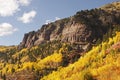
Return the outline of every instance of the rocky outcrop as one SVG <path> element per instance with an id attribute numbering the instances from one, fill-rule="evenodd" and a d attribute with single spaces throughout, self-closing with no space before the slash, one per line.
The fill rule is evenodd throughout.
<path id="1" fill-rule="evenodd" d="M 93 10 L 88 10 L 77 12 L 74 16 L 60 20 L 50 23 L 46 25 L 44 25 L 37 31 L 33 31 L 25 34 L 23 40 L 18 47 L 19 47 L 19 49 L 25 48 L 25 47 L 29 48 L 33 46 L 34 46 L 47 42 L 51 41 L 58 40 L 61 42 L 68 42 L 74 44 L 72 43 L 79 45 L 79 47 L 85 50 L 92 44 L 97 43 L 95 42 L 99 39 L 102 39 L 104 34 L 105 34 L 110 30 L 108 29 L 113 29 L 112 25 L 120 24 L 119 17 L 120 19 L 120 14 L 114 11 L 110 13 L 106 12 L 105 10 L 99 9 L 91 9 Z"/>
<path id="2" fill-rule="evenodd" d="M 27 48 L 29 48 L 33 46 L 38 45 L 45 42 L 51 41 L 58 40 L 62 42 L 66 42 L 75 43 L 84 44 L 85 42 L 89 42 L 89 40 L 92 34 L 92 32 L 90 28 L 83 24 L 73 23 L 75 22 L 70 22 L 63 24 L 62 22 L 58 21 L 59 22 L 49 24 L 47 25 L 43 25 L 43 27 L 39 30 L 35 32 L 35 31 L 30 32 L 24 35 L 23 41 L 20 43 L 19 48 L 29 47 Z"/>

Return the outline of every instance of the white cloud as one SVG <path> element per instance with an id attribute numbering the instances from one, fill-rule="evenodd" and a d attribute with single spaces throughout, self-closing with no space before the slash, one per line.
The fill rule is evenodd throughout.
<path id="1" fill-rule="evenodd" d="M 46 19 L 45 24 L 48 24 L 52 22 L 52 20 L 47 20 Z"/>
<path id="2" fill-rule="evenodd" d="M 30 4 L 31 0 L 0 0 L 0 16 L 5 16 L 3 17 L 8 16 L 10 16 L 14 14 L 15 13 L 20 10 L 20 6 L 26 6 Z"/>
<path id="3" fill-rule="evenodd" d="M 55 19 L 53 20 L 49 19 L 51 20 L 47 20 L 46 19 L 45 24 L 48 24 L 57 20 L 61 20 L 60 19 L 59 17 L 55 17 Z"/>
<path id="4" fill-rule="evenodd" d="M 0 0 L 0 16 L 8 16 L 12 15 L 17 11 L 19 10 L 19 6 L 17 0 Z"/>
<path id="5" fill-rule="evenodd" d="M 55 17 L 55 20 L 60 20 L 60 18 L 59 17 Z"/>
<path id="6" fill-rule="evenodd" d="M 9 35 L 14 33 L 14 32 L 18 30 L 18 29 L 13 27 L 11 24 L 7 23 L 4 23 L 0 24 L 0 37 L 3 36 Z"/>
<path id="7" fill-rule="evenodd" d="M 22 23 L 27 23 L 31 22 L 36 15 L 37 13 L 37 12 L 33 10 L 27 13 L 24 13 L 23 16 L 18 18 L 18 20 L 24 22 Z"/>
<path id="8" fill-rule="evenodd" d="M 19 3 L 24 6 L 26 6 L 30 4 L 31 0 L 19 0 Z"/>

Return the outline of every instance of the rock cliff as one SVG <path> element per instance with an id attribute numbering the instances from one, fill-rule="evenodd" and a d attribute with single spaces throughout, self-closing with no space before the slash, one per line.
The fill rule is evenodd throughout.
<path id="1" fill-rule="evenodd" d="M 26 48 L 24 47 L 29 48 L 33 46 L 41 44 L 47 42 L 51 41 L 58 40 L 61 42 L 66 42 L 79 45 L 79 47 L 80 47 L 85 50 L 92 44 L 94 44 L 96 43 L 98 39 L 102 39 L 103 37 L 109 30 L 114 28 L 113 25 L 116 25 L 120 23 L 119 19 L 120 17 L 120 16 L 119 12 L 115 11 L 108 12 L 102 8 L 103 9 L 99 8 L 101 9 L 96 9 L 80 11 L 75 14 L 74 16 L 59 20 L 56 21 L 48 24 L 47 25 L 43 25 L 38 31 L 33 31 L 25 34 L 23 40 L 18 47 L 19 49 Z"/>

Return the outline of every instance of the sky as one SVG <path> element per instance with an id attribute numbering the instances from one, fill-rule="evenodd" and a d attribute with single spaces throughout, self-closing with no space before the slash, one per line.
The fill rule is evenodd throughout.
<path id="1" fill-rule="evenodd" d="M 98 8 L 103 5 L 106 4 L 110 3 L 114 1 L 120 1 L 120 0 L 0 0 L 0 45 L 7 45 L 5 46 L 14 45 L 18 45 L 22 40 L 24 36 L 24 34 L 34 30 L 36 31 L 36 30 L 40 29 L 43 24 L 47 24 L 56 20 L 68 17 L 74 15 L 77 11 L 89 9 L 96 8 Z"/>

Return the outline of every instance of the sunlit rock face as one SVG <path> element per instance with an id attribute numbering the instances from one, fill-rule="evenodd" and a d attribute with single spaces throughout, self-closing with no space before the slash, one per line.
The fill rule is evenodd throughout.
<path id="1" fill-rule="evenodd" d="M 25 34 L 23 40 L 19 45 L 18 48 L 20 49 L 25 48 L 29 48 L 33 46 L 34 46 L 51 41 L 53 41 L 57 40 L 61 42 L 65 42 L 73 44 L 77 44 L 80 47 L 85 50 L 89 47 L 89 45 L 96 43 L 96 42 L 98 39 L 102 39 L 104 34 L 105 34 L 110 30 L 108 29 L 113 29 L 112 26 L 115 25 L 120 24 L 120 19 L 119 21 L 120 16 L 119 12 L 115 10 L 111 11 L 112 12 L 107 11 L 106 7 L 101 7 L 103 8 L 88 10 L 86 10 L 78 12 L 73 16 L 64 19 L 58 20 L 57 21 L 47 24 L 43 25 L 38 31 L 32 31 L 28 33 Z M 110 9 L 109 7 L 108 9 Z"/>

